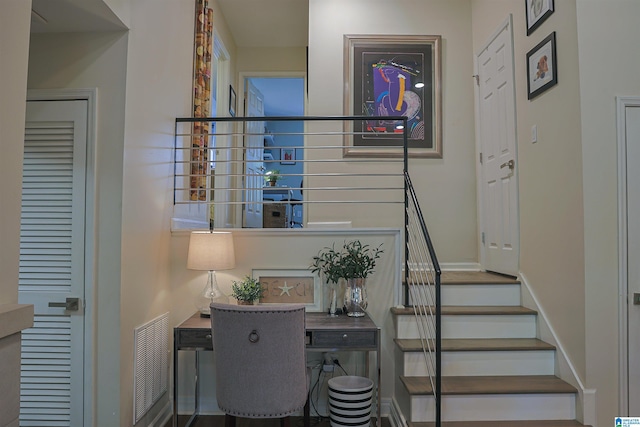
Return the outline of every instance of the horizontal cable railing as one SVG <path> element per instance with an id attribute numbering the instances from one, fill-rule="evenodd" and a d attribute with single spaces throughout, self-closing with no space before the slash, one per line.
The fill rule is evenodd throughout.
<path id="1" fill-rule="evenodd" d="M 403 171 L 406 167 L 403 148 L 407 140 L 405 117 L 266 117 L 176 118 L 175 140 L 174 203 L 179 216 L 196 217 L 205 222 L 213 218 L 216 227 L 273 227 L 264 221 L 275 210 L 287 219 L 277 227 L 304 227 L 307 223 L 348 221 L 355 225 L 375 225 L 372 215 L 366 215 L 371 206 L 398 205 L 383 212 L 385 216 L 402 217 L 389 212 L 402 212 Z M 356 210 L 337 212 L 335 204 L 360 205 Z M 274 186 L 268 179 L 273 176 L 278 177 Z"/>
<path id="2" fill-rule="evenodd" d="M 434 247 L 430 238 L 426 224 L 418 202 L 417 196 L 408 172 L 405 176 L 406 193 L 405 218 L 405 297 L 406 305 L 412 306 L 421 343 L 427 374 L 435 401 L 435 426 L 441 426 L 441 271 Z"/>

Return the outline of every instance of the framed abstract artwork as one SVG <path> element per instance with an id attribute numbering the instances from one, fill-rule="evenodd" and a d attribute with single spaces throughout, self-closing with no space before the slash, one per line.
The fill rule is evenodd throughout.
<path id="1" fill-rule="evenodd" d="M 556 45 L 556 33 L 553 32 L 527 53 L 527 77 L 528 97 L 529 101 L 558 83 Z"/>
<path id="2" fill-rule="evenodd" d="M 384 157 L 403 157 L 404 135 L 406 131 L 409 156 L 442 158 L 442 97 L 441 74 L 441 36 L 344 35 L 344 116 L 375 116 L 379 119 L 345 121 L 344 156 Z M 380 116 L 407 117 L 407 129 L 402 128 L 402 121 L 380 119 Z"/>

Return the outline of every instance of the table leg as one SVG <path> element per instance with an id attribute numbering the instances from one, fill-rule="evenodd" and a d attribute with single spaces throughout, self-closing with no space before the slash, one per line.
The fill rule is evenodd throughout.
<path id="1" fill-rule="evenodd" d="M 195 378 L 194 395 L 195 399 L 194 408 L 194 412 L 189 419 L 185 425 L 185 427 L 189 427 L 195 421 L 199 414 L 199 391 L 200 393 L 199 384 L 199 370 L 200 366 L 199 359 L 199 351 L 195 349 Z"/>

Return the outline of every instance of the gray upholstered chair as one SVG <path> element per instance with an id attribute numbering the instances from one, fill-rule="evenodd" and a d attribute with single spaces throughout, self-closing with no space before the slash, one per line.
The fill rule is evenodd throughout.
<path id="1" fill-rule="evenodd" d="M 225 412 L 225 426 L 230 427 L 235 426 L 236 417 L 251 418 L 281 418 L 280 426 L 290 426 L 289 416 L 304 407 L 305 424 L 308 425 L 309 414 L 307 400 L 309 380 L 306 364 L 305 335 L 305 305 L 233 305 L 212 303 L 211 308 L 212 337 L 215 359 L 215 376 L 218 407 Z"/>

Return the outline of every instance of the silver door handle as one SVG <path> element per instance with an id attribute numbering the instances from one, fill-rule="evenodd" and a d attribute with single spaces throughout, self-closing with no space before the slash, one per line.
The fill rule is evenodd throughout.
<path id="1" fill-rule="evenodd" d="M 501 169 L 505 167 L 509 167 L 510 170 L 513 170 L 515 165 L 515 163 L 513 159 L 511 160 L 509 160 L 509 161 L 502 164 L 500 166 Z"/>
<path id="2" fill-rule="evenodd" d="M 66 298 L 65 302 L 50 302 L 49 301 L 48 306 L 52 308 L 63 308 L 67 311 L 78 311 L 79 309 L 79 298 L 75 297 L 77 298 Z"/>

